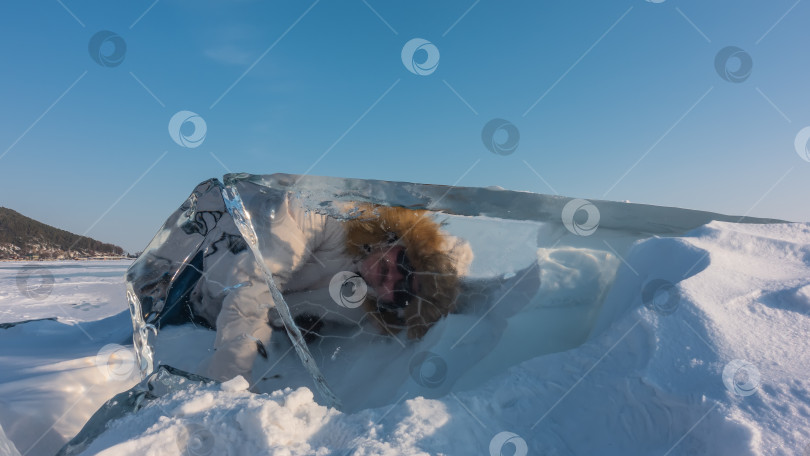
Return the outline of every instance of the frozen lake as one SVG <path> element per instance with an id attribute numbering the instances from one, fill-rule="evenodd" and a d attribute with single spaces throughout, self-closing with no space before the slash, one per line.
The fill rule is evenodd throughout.
<path id="1" fill-rule="evenodd" d="M 57 318 L 65 322 L 92 321 L 113 315 L 127 309 L 125 295 L 124 276 L 132 260 L 116 260 L 112 261 L 86 261 L 0 262 L 0 323 L 4 323 L 45 318 Z"/>

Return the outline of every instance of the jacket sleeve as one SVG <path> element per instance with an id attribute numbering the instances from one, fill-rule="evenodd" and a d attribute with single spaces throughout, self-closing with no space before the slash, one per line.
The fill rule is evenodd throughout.
<path id="1" fill-rule="evenodd" d="M 276 307 L 265 281 L 264 274 L 251 251 L 248 249 L 239 253 L 234 263 L 218 265 L 216 269 L 220 271 L 221 283 L 226 292 L 222 302 L 222 308 L 216 320 L 217 333 L 214 347 L 215 351 L 207 369 L 207 376 L 217 380 L 227 380 L 240 374 L 250 381 L 252 368 L 257 352 L 257 342 L 268 344 L 272 330 L 268 323 L 268 309 Z M 256 230 L 260 240 L 259 244 L 265 265 L 273 275 L 276 284 L 283 293 L 290 284 L 295 272 L 311 262 L 312 256 L 333 246 L 335 234 L 329 235 L 334 229 L 326 216 L 303 210 L 300 204 L 287 198 L 271 220 L 269 214 L 260 214 L 267 219 L 256 225 L 265 227 L 264 231 Z"/>
<path id="2" fill-rule="evenodd" d="M 210 361 L 207 371 L 207 377 L 224 382 L 240 374 L 251 382 L 250 372 L 257 353 L 257 341 L 268 344 L 272 330 L 267 323 L 267 310 L 273 303 L 261 271 L 254 259 L 253 253 L 248 249 L 238 254 L 235 263 L 218 265 L 228 269 L 229 279 L 224 282 L 226 293 L 222 303 L 221 310 L 216 320 L 217 333 L 214 345 L 215 351 Z"/>

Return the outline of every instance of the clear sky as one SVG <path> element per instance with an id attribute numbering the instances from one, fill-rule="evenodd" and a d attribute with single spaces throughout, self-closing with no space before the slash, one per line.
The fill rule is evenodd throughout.
<path id="1" fill-rule="evenodd" d="M 810 164 L 797 153 L 795 139 L 810 122 L 810 55 L 810 3 L 793 0 L 643 1 L 380 1 L 270 1 L 134 0 L 129 2 L 46 0 L 0 2 L 0 204 L 46 223 L 138 252 L 199 182 L 228 172 L 299 173 L 469 186 L 497 185 L 510 189 L 594 199 L 621 200 L 803 221 L 810 221 Z M 205 121 L 206 137 L 185 148 L 169 135 L 169 121 L 178 111 L 192 111 Z M 491 119 L 505 119 L 494 132 L 494 142 L 508 147 L 518 131 L 517 147 L 509 154 L 494 154 L 485 146 L 481 133 Z M 195 141 L 193 125 L 185 122 L 175 138 Z"/>

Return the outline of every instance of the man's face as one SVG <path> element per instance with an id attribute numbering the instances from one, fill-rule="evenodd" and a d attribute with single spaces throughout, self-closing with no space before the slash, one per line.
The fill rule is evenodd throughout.
<path id="1" fill-rule="evenodd" d="M 369 286 L 373 288 L 377 296 L 378 302 L 393 302 L 394 298 L 394 292 L 397 283 L 403 281 L 404 277 L 397 267 L 397 256 L 403 250 L 403 246 L 393 246 L 395 247 L 371 251 L 372 252 L 360 262 L 359 273 Z"/>

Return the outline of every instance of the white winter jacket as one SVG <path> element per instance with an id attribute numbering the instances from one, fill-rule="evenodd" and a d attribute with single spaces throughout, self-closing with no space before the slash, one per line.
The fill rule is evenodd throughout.
<path id="1" fill-rule="evenodd" d="M 343 223 L 331 217 L 304 210 L 300 202 L 288 195 L 272 217 L 268 214 L 262 215 L 267 219 L 253 220 L 254 224 L 270 229 L 257 234 L 263 238 L 259 242 L 265 265 L 272 274 L 276 285 L 283 293 L 293 315 L 308 313 L 345 323 L 349 321 L 359 323 L 365 314 L 362 308 L 352 309 L 340 306 L 331 299 L 328 288 L 332 278 L 340 271 L 357 271 L 357 264 L 345 251 L 346 237 Z M 198 312 L 212 320 L 215 315 L 216 331 L 215 351 L 206 372 L 211 379 L 225 380 L 241 375 L 250 381 L 252 365 L 257 354 L 257 341 L 267 346 L 273 329 L 268 323 L 269 313 L 275 306 L 261 270 L 249 248 L 226 261 L 219 262 L 223 257 L 210 256 L 206 258 L 203 296 L 207 296 Z"/>

